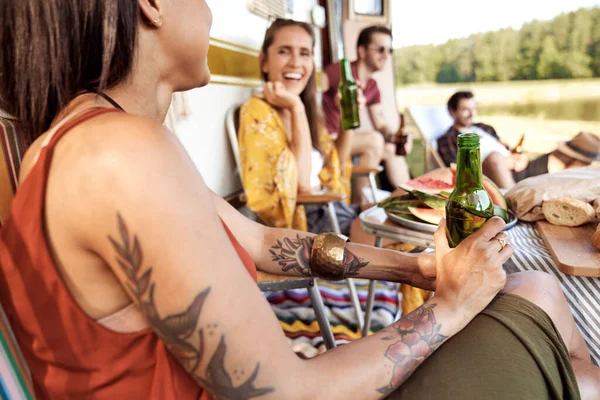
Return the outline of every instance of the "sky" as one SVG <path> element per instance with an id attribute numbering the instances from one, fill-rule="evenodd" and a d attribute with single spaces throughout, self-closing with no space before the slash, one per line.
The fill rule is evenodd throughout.
<path id="1" fill-rule="evenodd" d="M 551 19 L 560 13 L 572 11 L 582 7 L 600 6 L 600 0 L 465 0 L 391 0 L 394 41 L 393 44 L 395 48 L 419 44 L 441 44 L 452 38 L 466 37 L 473 33 L 486 32 L 508 27 L 519 28 L 525 23 L 534 19 L 543 20 Z"/>

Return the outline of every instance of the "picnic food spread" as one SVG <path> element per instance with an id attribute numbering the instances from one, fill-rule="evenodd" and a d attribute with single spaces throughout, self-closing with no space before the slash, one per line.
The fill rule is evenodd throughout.
<path id="1" fill-rule="evenodd" d="M 438 225 L 445 213 L 446 202 L 455 185 L 456 179 L 456 171 L 454 167 L 437 169 L 399 186 L 408 193 L 402 196 L 389 198 L 379 203 L 379 207 L 384 208 L 386 212 L 402 219 L 434 225 Z M 483 181 L 484 186 L 494 204 L 494 214 L 508 221 L 507 203 L 496 185 L 484 176 Z"/>
<path id="2" fill-rule="evenodd" d="M 532 177 L 519 182 L 505 194 L 511 208 L 520 220 L 530 221 L 546 220 L 542 208 L 544 202 L 565 197 L 565 195 L 573 199 L 581 200 L 586 203 L 593 203 L 600 198 L 600 164 L 582 168 L 567 169 L 563 171 Z M 595 203 L 596 214 L 600 204 Z"/>

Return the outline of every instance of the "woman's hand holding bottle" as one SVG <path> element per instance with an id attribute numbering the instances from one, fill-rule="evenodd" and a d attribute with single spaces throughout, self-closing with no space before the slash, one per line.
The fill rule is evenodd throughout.
<path id="1" fill-rule="evenodd" d="M 506 282 L 506 273 L 502 267 L 503 263 L 509 259 L 513 252 L 509 242 L 508 235 L 502 231 L 505 225 L 504 221 L 497 217 L 493 217 L 480 229 L 461 242 L 456 248 L 450 249 L 446 235 L 446 224 L 444 218 L 434 236 L 437 262 L 436 273 L 436 289 L 435 298 L 444 302 L 456 311 L 457 319 L 461 329 L 473 318 L 487 306 L 499 291 L 503 289 Z"/>

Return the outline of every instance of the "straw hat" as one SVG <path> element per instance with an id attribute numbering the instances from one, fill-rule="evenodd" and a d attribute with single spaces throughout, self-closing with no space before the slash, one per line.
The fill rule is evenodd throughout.
<path id="1" fill-rule="evenodd" d="M 582 132 L 569 141 L 563 142 L 559 142 L 557 148 L 558 151 L 570 157 L 584 162 L 591 163 L 595 161 L 600 161 L 600 138 L 592 133 L 586 132 Z"/>

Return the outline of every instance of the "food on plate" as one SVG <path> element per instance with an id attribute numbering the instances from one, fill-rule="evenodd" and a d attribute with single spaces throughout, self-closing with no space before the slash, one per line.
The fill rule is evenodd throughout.
<path id="1" fill-rule="evenodd" d="M 454 164 L 451 168 L 443 168 L 437 169 L 417 178 L 411 180 L 398 186 L 408 192 L 412 192 L 416 190 L 423 193 L 437 196 L 447 198 L 454 188 L 456 177 L 456 172 Z M 484 176 L 483 183 L 484 188 L 488 193 L 494 204 L 508 210 L 507 203 L 499 189 L 490 179 Z"/>
<path id="2" fill-rule="evenodd" d="M 389 198 L 379 203 L 379 207 L 383 208 L 389 213 L 397 217 L 413 221 L 421 222 L 438 225 L 443 216 L 447 199 L 454 188 L 456 175 L 455 168 L 441 168 L 407 182 L 399 186 L 408 193 L 402 196 Z M 494 215 L 502 218 L 509 223 L 509 215 L 506 201 L 495 184 L 484 176 L 484 186 L 494 204 Z"/>
<path id="3" fill-rule="evenodd" d="M 545 201 L 542 206 L 542 211 L 547 221 L 555 225 L 574 227 L 582 225 L 594 218 L 595 214 L 593 207 L 590 204 L 580 200 L 568 197 L 564 197 Z"/>
<path id="4" fill-rule="evenodd" d="M 501 218 L 507 223 L 509 222 L 510 218 L 507 210 L 499 206 L 495 205 L 494 206 L 494 216 L 497 216 Z"/>
<path id="5" fill-rule="evenodd" d="M 429 207 L 436 210 L 444 210 L 446 204 L 447 198 L 442 197 L 437 195 L 430 194 L 418 191 L 419 190 L 412 190 L 411 194 L 424 203 Z"/>
<path id="6" fill-rule="evenodd" d="M 445 214 L 444 210 L 438 210 L 430 208 L 421 208 L 409 207 L 408 209 L 410 213 L 421 220 L 438 226 Z"/>

